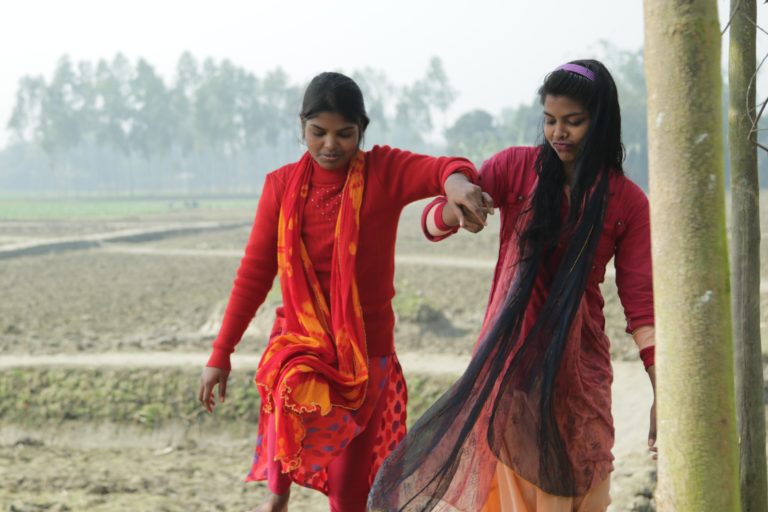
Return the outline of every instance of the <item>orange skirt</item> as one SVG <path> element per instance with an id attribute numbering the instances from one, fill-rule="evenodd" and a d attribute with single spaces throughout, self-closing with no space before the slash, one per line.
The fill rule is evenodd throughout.
<path id="1" fill-rule="evenodd" d="M 609 492 L 610 482 L 610 475 L 592 487 L 586 495 L 577 497 L 565 497 L 548 494 L 524 479 L 504 464 L 498 463 L 494 483 L 482 512 L 605 512 L 611 501 Z"/>

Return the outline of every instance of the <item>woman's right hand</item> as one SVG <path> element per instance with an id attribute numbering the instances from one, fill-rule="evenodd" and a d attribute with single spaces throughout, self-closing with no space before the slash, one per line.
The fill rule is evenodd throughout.
<path id="1" fill-rule="evenodd" d="M 230 371 L 218 368 L 205 366 L 203 370 L 200 380 L 198 399 L 203 407 L 210 413 L 212 413 L 216 403 L 214 389 L 218 383 L 219 389 L 219 402 L 222 403 L 225 401 L 228 376 Z"/>
<path id="2" fill-rule="evenodd" d="M 469 215 L 469 212 L 462 208 L 462 212 L 464 216 L 463 228 L 469 232 L 476 233 L 482 231 L 486 224 L 477 222 L 475 218 Z M 487 193 L 482 191 L 481 195 L 485 209 L 485 215 L 493 215 L 494 211 L 493 198 Z M 458 220 L 451 225 L 457 225 Z M 446 215 L 444 209 L 444 218 Z"/>

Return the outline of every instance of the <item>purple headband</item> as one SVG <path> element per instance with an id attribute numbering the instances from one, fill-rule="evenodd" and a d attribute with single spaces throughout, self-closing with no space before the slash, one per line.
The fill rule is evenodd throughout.
<path id="1" fill-rule="evenodd" d="M 590 81 L 594 81 L 595 77 L 593 72 L 589 69 L 583 66 L 571 63 L 567 63 L 556 68 L 556 70 L 564 70 L 572 72 L 582 76 L 590 80 Z"/>

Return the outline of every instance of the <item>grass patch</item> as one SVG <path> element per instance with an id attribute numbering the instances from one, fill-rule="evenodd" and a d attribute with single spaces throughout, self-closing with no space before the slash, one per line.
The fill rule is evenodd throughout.
<path id="1" fill-rule="evenodd" d="M 208 198 L 204 199 L 188 198 L 101 199 L 91 198 L 65 199 L 61 198 L 29 199 L 6 199 L 0 199 L 0 220 L 76 220 L 107 219 L 189 212 L 204 210 L 231 210 L 254 209 L 257 201 L 255 198 L 228 198 L 224 199 Z"/>
<path id="2" fill-rule="evenodd" d="M 213 416 L 209 416 L 197 402 L 198 369 L 88 369 L 56 368 L 34 369 L 19 368 L 0 371 L 0 419 L 7 424 L 33 425 L 56 424 L 69 421 L 126 424 L 154 429 L 180 420 L 202 426 L 221 423 L 254 424 L 258 421 L 260 399 L 250 372 L 235 372 L 230 375 L 226 404 L 219 404 Z M 412 424 L 443 392 L 455 379 L 451 377 L 412 376 L 409 381 L 408 423 Z"/>

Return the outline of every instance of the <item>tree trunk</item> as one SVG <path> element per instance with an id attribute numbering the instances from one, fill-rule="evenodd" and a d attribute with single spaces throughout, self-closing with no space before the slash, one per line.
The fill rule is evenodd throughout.
<path id="1" fill-rule="evenodd" d="M 756 0 L 731 0 L 731 14 L 729 58 L 729 140 L 731 171 L 731 252 L 732 262 L 731 275 L 733 290 L 732 304 L 733 308 L 737 414 L 740 445 L 740 473 L 742 509 L 746 512 L 768 512 L 768 485 L 766 472 L 765 429 L 765 417 L 763 401 L 763 375 L 760 330 L 760 262 L 759 191 L 756 146 L 750 117 L 755 115 L 756 29 Z"/>
<path id="2" fill-rule="evenodd" d="M 645 0 L 645 60 L 648 100 L 649 158 L 657 345 L 657 400 L 659 457 L 657 503 L 658 511 L 737 511 L 740 507 L 730 310 L 729 271 L 725 222 L 720 60 L 720 38 L 716 0 Z"/>

